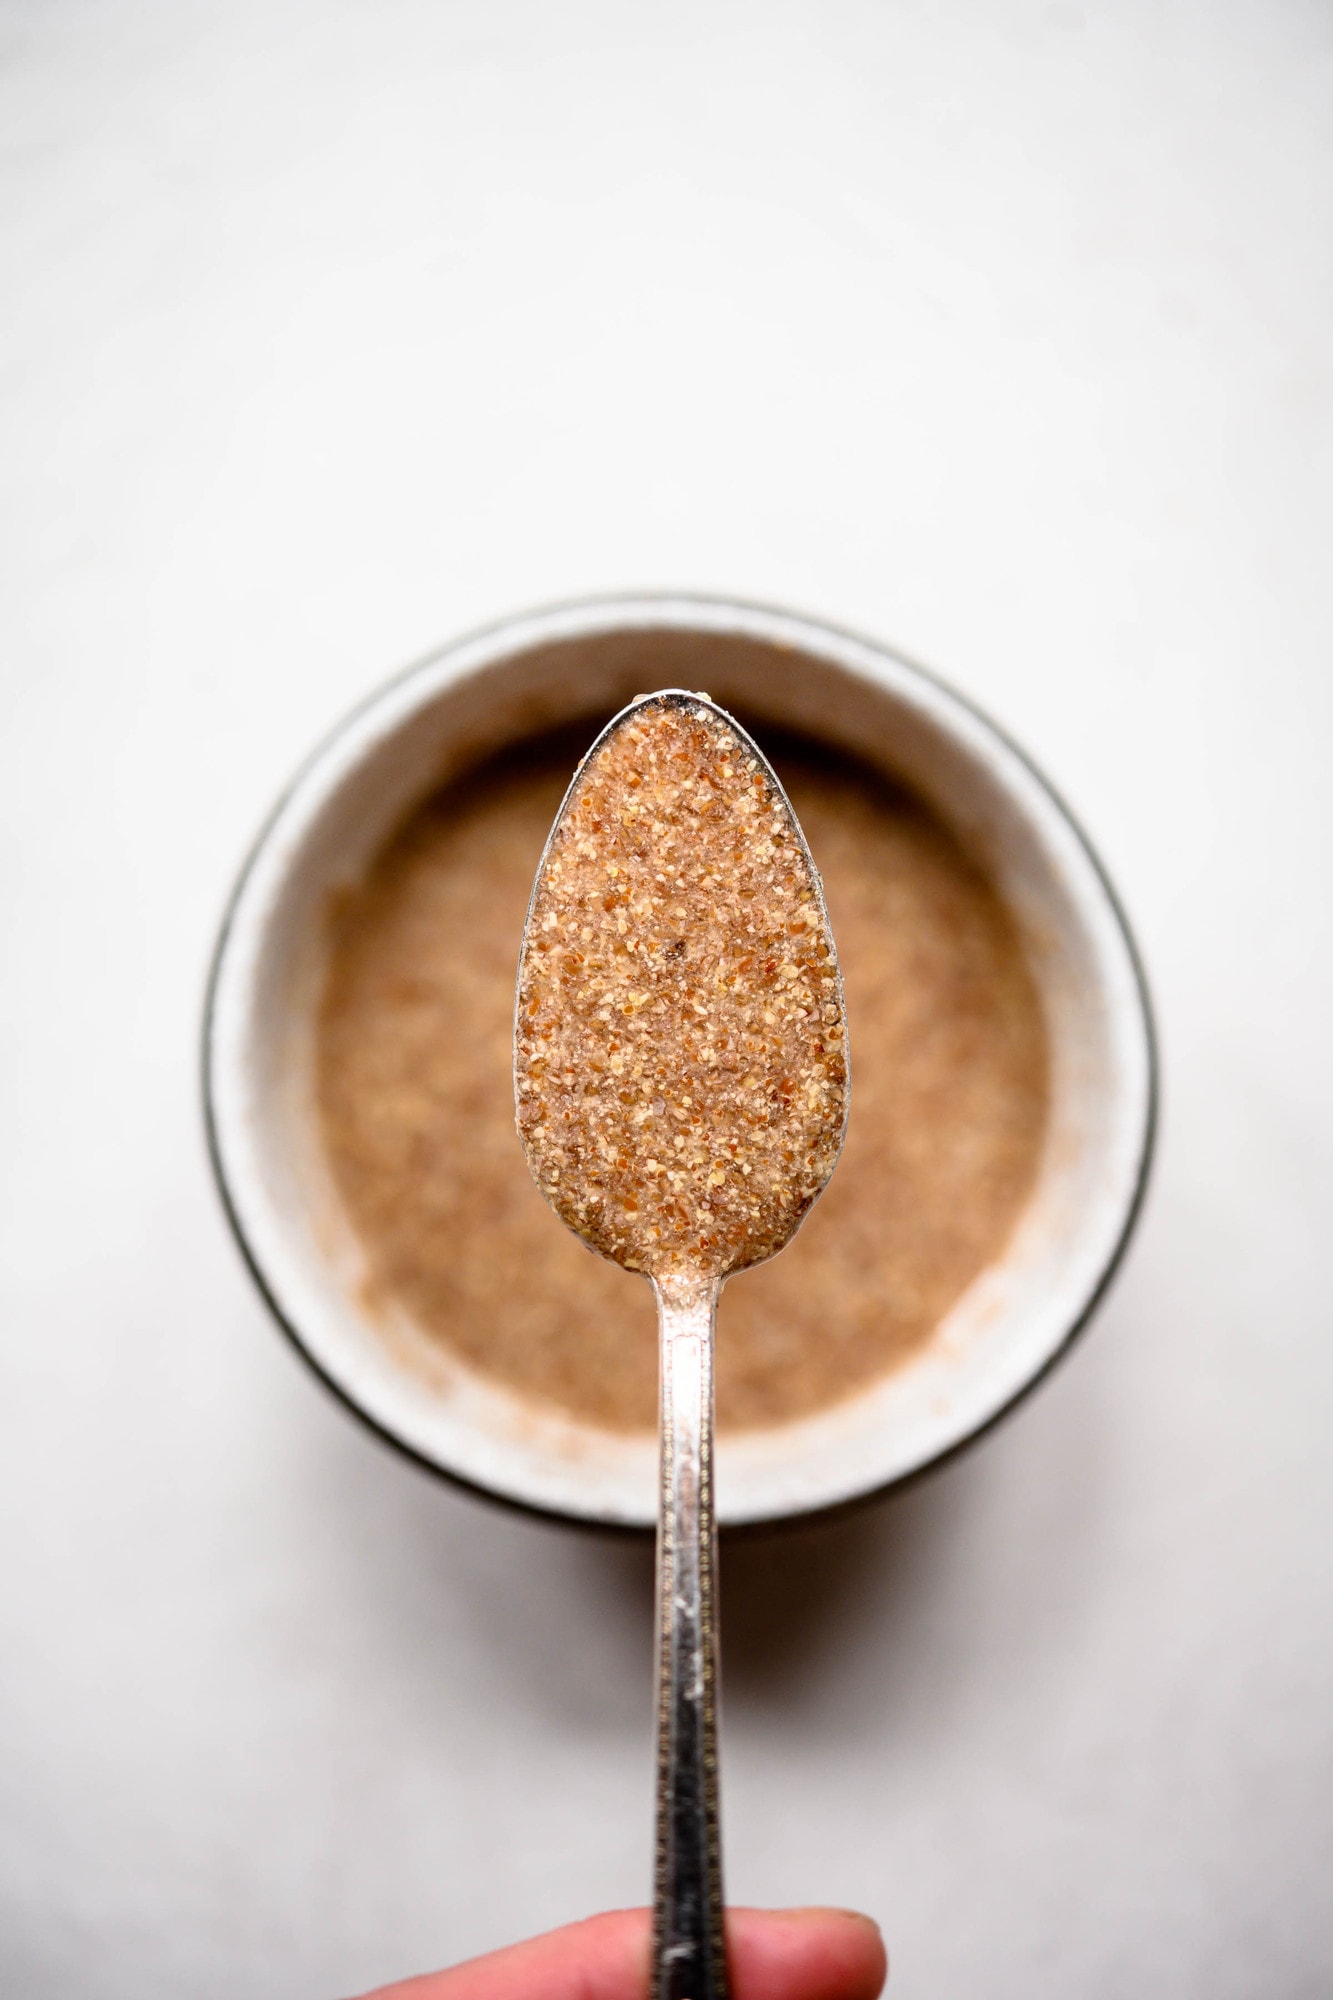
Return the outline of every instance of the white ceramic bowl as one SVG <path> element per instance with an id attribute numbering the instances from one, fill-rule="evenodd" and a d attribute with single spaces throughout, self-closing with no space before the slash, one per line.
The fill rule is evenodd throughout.
<path id="1" fill-rule="evenodd" d="M 359 1304 L 360 1252 L 338 1206 L 317 1138 L 313 1090 L 313 1030 L 330 893 L 359 875 L 393 826 L 440 781 L 518 738 L 581 718 L 589 736 L 634 694 L 661 685 L 701 686 L 762 730 L 765 722 L 843 746 L 904 780 L 934 807 L 996 881 L 1019 924 L 1044 1003 L 1052 1054 L 1052 1115 L 1035 1191 L 1001 1260 L 980 1274 L 922 1350 L 893 1374 L 837 1407 L 791 1425 L 724 1438 L 717 1456 L 718 1509 L 723 1525 L 789 1518 L 839 1506 L 908 1478 L 978 1436 L 1046 1372 L 1087 1318 L 1118 1263 L 1142 1197 L 1154 1126 L 1154 1053 L 1146 996 L 1134 949 L 1104 873 L 1066 810 L 1024 756 L 965 700 L 885 648 L 791 614 L 702 598 L 652 597 L 588 602 L 538 612 L 462 640 L 390 683 L 343 723 L 307 763 L 273 813 L 246 865 L 222 930 L 211 983 L 205 1035 L 205 1096 L 211 1147 L 221 1191 L 240 1244 L 275 1315 L 325 1382 L 387 1438 L 440 1472 L 518 1504 L 585 1521 L 647 1527 L 656 1513 L 655 1441 L 611 1435 L 534 1406 L 459 1367 L 437 1381 L 400 1358 Z"/>

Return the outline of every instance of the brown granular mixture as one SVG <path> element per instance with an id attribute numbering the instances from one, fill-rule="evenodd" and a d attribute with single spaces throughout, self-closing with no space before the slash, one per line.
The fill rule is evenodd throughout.
<path id="1" fill-rule="evenodd" d="M 536 883 L 519 972 L 515 1040 L 517 1119 L 534 1179 L 565 1222 L 607 1258 L 654 1276 L 730 1274 L 769 1257 L 786 1244 L 834 1169 L 847 1114 L 846 1036 L 836 959 L 817 878 L 792 813 L 767 767 L 721 712 L 696 698 L 668 693 L 637 704 L 601 738 L 581 768 L 555 827 Z"/>
<path id="2" fill-rule="evenodd" d="M 554 1218 L 532 1181 L 513 1127 L 513 974 L 535 869 L 585 735 L 534 743 L 453 784 L 413 813 L 337 911 L 318 1047 L 318 1086 L 326 1147 L 340 1196 L 364 1249 L 376 1292 L 405 1309 L 443 1352 L 537 1400 L 615 1429 L 656 1427 L 656 1323 L 650 1289 L 589 1251 Z M 796 1418 L 852 1394 L 917 1350 L 972 1279 L 1001 1252 L 1032 1186 L 1046 1123 L 1047 1051 L 1038 998 L 1008 912 L 947 831 L 914 797 L 848 757 L 764 736 L 819 866 L 838 948 L 856 1069 L 845 1148 L 830 1185 L 782 1256 L 725 1286 L 719 1314 L 717 1377 L 719 1425 L 736 1429 Z"/>

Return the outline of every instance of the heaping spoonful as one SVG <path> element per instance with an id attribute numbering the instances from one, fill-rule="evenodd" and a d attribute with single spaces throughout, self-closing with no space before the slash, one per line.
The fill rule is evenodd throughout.
<path id="1" fill-rule="evenodd" d="M 549 836 L 533 889 L 518 968 L 514 1063 L 518 1127 L 536 1183 L 562 1219 L 599 1253 L 650 1278 L 657 1298 L 661 1344 L 661 1475 L 658 1541 L 658 1785 L 653 1957 L 653 2000 L 726 2000 L 717 1795 L 712 1346 L 717 1300 L 724 1280 L 782 1250 L 829 1179 L 843 1142 L 849 1087 L 843 990 L 819 877 L 792 809 L 771 767 L 739 725 L 705 696 L 672 689 L 639 698 L 610 722 L 578 769 Z"/>

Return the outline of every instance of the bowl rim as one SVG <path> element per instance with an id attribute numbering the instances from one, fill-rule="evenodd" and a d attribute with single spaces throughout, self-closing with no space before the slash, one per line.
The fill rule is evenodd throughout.
<path id="1" fill-rule="evenodd" d="M 282 787 L 247 848 L 228 895 L 206 977 L 200 1041 L 200 1080 L 205 1144 L 220 1203 L 239 1253 L 278 1328 L 321 1385 L 373 1435 L 412 1464 L 464 1492 L 523 1515 L 599 1533 L 639 1536 L 653 1532 L 649 1523 L 585 1514 L 484 1482 L 430 1454 L 367 1408 L 334 1374 L 279 1300 L 248 1233 L 229 1175 L 218 1104 L 217 1031 L 220 988 L 245 892 L 266 849 L 293 802 L 337 747 L 356 736 L 357 725 L 422 679 L 421 707 L 451 682 L 550 644 L 614 632 L 657 629 L 730 635 L 799 649 L 855 672 L 843 648 L 863 652 L 927 688 L 963 712 L 1012 756 L 1066 825 L 1105 900 L 1131 975 L 1143 1061 L 1143 1102 L 1133 1168 L 1118 1227 L 1064 1332 L 1007 1398 L 926 1459 L 847 1496 L 721 1524 L 727 1536 L 768 1532 L 836 1519 L 942 1470 L 1002 1424 L 1046 1379 L 1090 1323 L 1119 1270 L 1144 1206 L 1157 1142 L 1161 1096 L 1159 1038 L 1143 960 L 1120 897 L 1080 819 L 1027 751 L 973 699 L 899 649 L 827 619 L 762 602 L 713 593 L 633 591 L 557 600 L 471 628 L 381 680 L 325 730 Z M 329 792 L 362 762 L 372 745 L 364 742 Z"/>

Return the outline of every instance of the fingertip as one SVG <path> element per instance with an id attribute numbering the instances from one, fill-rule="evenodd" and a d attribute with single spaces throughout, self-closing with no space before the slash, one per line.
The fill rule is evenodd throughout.
<path id="1" fill-rule="evenodd" d="M 767 1911 L 738 1909 L 728 1912 L 727 1937 L 736 2000 L 878 2000 L 887 1978 L 887 1956 L 881 1932 L 873 1919 L 858 1912 L 824 1908 Z"/>

